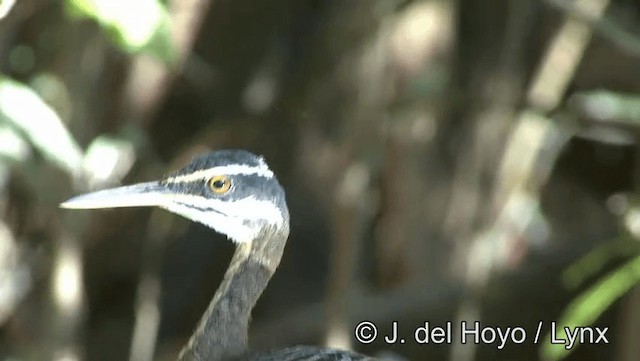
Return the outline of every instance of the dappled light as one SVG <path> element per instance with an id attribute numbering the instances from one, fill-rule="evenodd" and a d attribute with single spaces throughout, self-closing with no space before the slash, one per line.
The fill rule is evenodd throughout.
<path id="1" fill-rule="evenodd" d="M 640 359 L 640 197 L 640 4 L 631 0 L 547 1 L 420 0 L 274 1 L 149 0 L 0 0 L 0 143 L 0 360 L 167 360 L 196 361 L 301 359 L 308 360 L 415 360 L 634 361 Z"/>

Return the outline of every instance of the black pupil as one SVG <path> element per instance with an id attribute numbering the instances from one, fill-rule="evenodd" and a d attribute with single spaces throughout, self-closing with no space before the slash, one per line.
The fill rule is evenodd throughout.
<path id="1" fill-rule="evenodd" d="M 219 180 L 215 180 L 213 183 L 214 188 L 220 189 L 224 187 L 226 183 L 227 182 L 223 179 L 217 179 Z"/>

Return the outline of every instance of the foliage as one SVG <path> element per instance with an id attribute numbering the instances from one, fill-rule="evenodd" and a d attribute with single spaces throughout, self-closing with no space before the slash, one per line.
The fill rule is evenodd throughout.
<path id="1" fill-rule="evenodd" d="M 599 279 L 596 283 L 580 294 L 568 305 L 556 325 L 555 340 L 567 339 L 565 326 L 572 330 L 581 327 L 587 327 L 592 326 L 599 316 L 609 309 L 615 301 L 626 294 L 635 286 L 640 283 L 640 254 L 623 265 Z M 582 276 L 586 277 L 601 268 L 604 261 L 610 258 L 608 250 L 613 247 L 618 248 L 624 247 L 627 242 L 610 242 L 614 245 L 604 243 L 602 247 L 596 249 L 569 268 L 567 273 L 576 273 L 576 269 L 583 271 Z M 545 360 L 560 360 L 565 358 L 573 352 L 581 343 L 577 343 L 569 349 L 562 343 L 551 343 L 551 335 L 547 335 L 546 339 L 541 349 L 541 354 Z M 575 279 L 574 275 L 568 279 Z"/>
<path id="2" fill-rule="evenodd" d="M 165 5 L 158 0 L 138 0 L 134 1 L 120 0 L 66 0 L 68 14 L 73 18 L 89 18 L 97 21 L 109 36 L 111 40 L 123 50 L 130 53 L 147 52 L 168 63 L 172 63 L 175 59 L 175 53 L 171 41 L 171 31 L 170 20 Z"/>
<path id="3" fill-rule="evenodd" d="M 28 86 L 19 82 L 0 76 L 0 125 L 9 125 L 4 131 L 14 139 L 14 149 L 8 147 L 4 150 L 5 154 L 15 154 L 21 140 L 26 140 L 36 148 L 46 157 L 70 174 L 75 176 L 77 172 L 81 168 L 82 158 L 82 151 L 55 111 L 36 93 Z"/>

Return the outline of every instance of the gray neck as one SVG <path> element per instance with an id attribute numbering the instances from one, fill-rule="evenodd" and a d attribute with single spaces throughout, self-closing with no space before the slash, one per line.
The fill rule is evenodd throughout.
<path id="1" fill-rule="evenodd" d="M 265 230 L 254 242 L 242 243 L 238 244 L 234 255 L 221 284 L 187 345 L 181 351 L 178 361 L 217 361 L 237 357 L 247 352 L 248 325 L 251 311 L 280 262 L 288 234 L 288 228 L 285 233 L 280 229 Z"/>

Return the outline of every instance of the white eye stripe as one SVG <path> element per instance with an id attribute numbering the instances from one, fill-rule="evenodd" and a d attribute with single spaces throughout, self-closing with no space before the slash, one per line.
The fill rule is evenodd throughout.
<path id="1" fill-rule="evenodd" d="M 244 164 L 238 164 L 214 167 L 194 172 L 189 174 L 166 178 L 163 182 L 166 183 L 176 183 L 189 182 L 207 179 L 219 175 L 255 175 L 267 178 L 273 178 L 273 173 L 264 163 L 257 166 L 253 166 Z"/>

